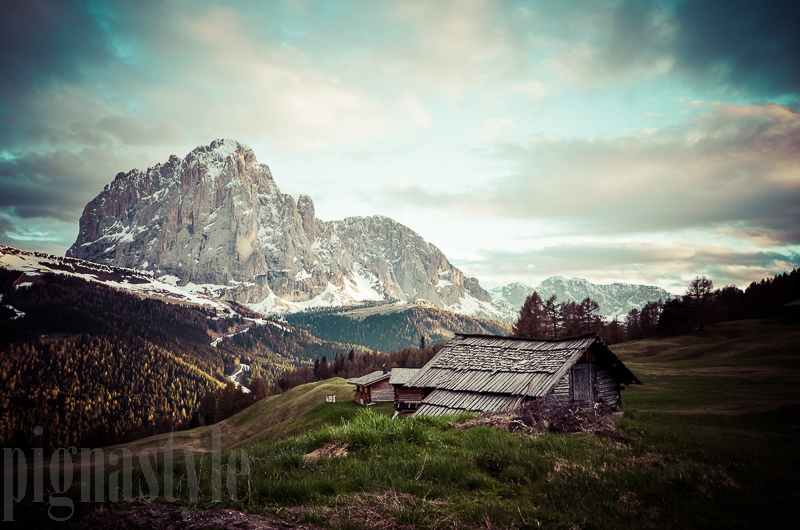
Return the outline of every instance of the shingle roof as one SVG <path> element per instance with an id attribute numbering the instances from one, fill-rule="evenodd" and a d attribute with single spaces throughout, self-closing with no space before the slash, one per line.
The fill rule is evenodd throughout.
<path id="1" fill-rule="evenodd" d="M 635 377 L 608 348 L 596 334 L 592 333 L 583 336 L 560 340 L 523 339 L 482 335 L 457 335 L 447 343 L 443 349 L 413 377 L 404 386 L 461 392 L 537 397 L 548 394 L 579 358 L 590 348 L 612 368 L 622 384 L 641 384 Z"/>
<path id="2" fill-rule="evenodd" d="M 381 370 L 378 370 L 362 377 L 348 381 L 348 384 L 353 384 L 359 386 L 368 386 L 377 382 L 385 378 L 390 378 L 390 372 L 385 373 Z"/>
<path id="3" fill-rule="evenodd" d="M 512 408 L 518 405 L 521 397 L 498 394 L 465 392 L 456 392 L 445 390 L 434 390 L 424 399 L 415 415 L 424 416 L 437 416 L 460 413 L 466 410 L 486 412 Z"/>
<path id="4" fill-rule="evenodd" d="M 419 368 L 393 368 L 391 371 L 391 375 L 389 383 L 393 385 L 400 385 L 404 384 L 420 370 Z"/>

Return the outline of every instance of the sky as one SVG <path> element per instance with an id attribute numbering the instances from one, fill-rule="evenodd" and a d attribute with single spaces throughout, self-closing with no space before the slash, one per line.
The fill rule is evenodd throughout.
<path id="1" fill-rule="evenodd" d="M 800 266 L 800 2 L 792 1 L 513 1 L 509 0 L 281 1 L 138 0 L 134 1 L 0 0 L 0 244 L 62 255 L 75 240 L 83 207 L 120 173 L 149 167 L 222 137 L 251 145 L 260 163 L 268 164 L 282 193 L 311 195 L 320 220 L 380 214 L 401 222 L 441 249 L 453 264 L 488 288 L 518 281 L 533 286 L 553 275 L 583 278 L 596 283 L 624 282 L 657 285 L 679 295 L 693 278 L 704 274 L 718 286 L 741 286 Z"/>

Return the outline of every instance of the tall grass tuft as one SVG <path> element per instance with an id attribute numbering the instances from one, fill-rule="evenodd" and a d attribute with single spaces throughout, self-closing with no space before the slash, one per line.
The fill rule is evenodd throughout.
<path id="1" fill-rule="evenodd" d="M 401 420 L 394 420 L 387 415 L 374 412 L 370 409 L 362 409 L 349 421 L 344 421 L 342 425 L 327 426 L 301 437 L 301 442 L 308 451 L 333 443 L 342 444 L 357 450 L 403 442 L 420 445 L 431 443 L 434 439 L 428 422 L 417 418 L 409 418 Z"/>

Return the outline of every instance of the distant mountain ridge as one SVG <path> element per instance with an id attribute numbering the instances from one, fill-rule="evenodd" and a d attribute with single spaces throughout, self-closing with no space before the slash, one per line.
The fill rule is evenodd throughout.
<path id="1" fill-rule="evenodd" d="M 559 276 L 554 276 L 545 280 L 538 287 L 531 287 L 518 282 L 491 289 L 490 293 L 496 305 L 506 303 L 519 310 L 527 297 L 536 290 L 544 300 L 555 294 L 559 302 L 579 302 L 588 297 L 598 302 L 600 314 L 608 318 L 625 316 L 632 309 L 641 309 L 646 303 L 661 300 L 665 302 L 675 297 L 663 289 L 654 286 L 619 283 L 600 285 L 578 278 L 566 278 Z"/>
<path id="2" fill-rule="evenodd" d="M 341 306 L 366 301 L 427 299 L 436 305 L 463 314 L 500 318 L 504 315 L 492 305 L 492 296 L 473 278 L 468 278 L 448 261 L 442 252 L 407 227 L 383 216 L 350 217 L 340 221 L 325 222 L 316 218 L 312 198 L 302 194 L 297 201 L 280 192 L 267 165 L 259 164 L 251 148 L 232 140 L 219 140 L 197 148 L 182 159 L 172 155 L 167 162 L 147 169 L 121 173 L 83 210 L 78 237 L 66 255 L 104 264 L 147 270 L 156 277 L 183 288 L 237 301 L 263 313 L 279 313 L 309 308 Z"/>
<path id="3" fill-rule="evenodd" d="M 387 306 L 379 306 L 346 311 L 328 310 L 301 312 L 286 315 L 285 319 L 291 326 L 304 329 L 321 339 L 334 342 L 347 342 L 381 350 L 386 352 L 419 345 L 421 336 L 430 344 L 445 343 L 457 333 L 484 334 L 506 336 L 511 334 L 513 328 L 509 322 L 498 320 L 490 320 L 467 316 L 447 311 L 430 304 L 394 304 Z"/>

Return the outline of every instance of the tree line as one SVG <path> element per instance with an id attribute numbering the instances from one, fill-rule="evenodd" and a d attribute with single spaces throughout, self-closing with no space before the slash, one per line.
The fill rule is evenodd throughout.
<path id="1" fill-rule="evenodd" d="M 277 380 L 270 393 L 282 393 L 302 384 L 338 377 L 349 379 L 363 376 L 378 370 L 382 370 L 384 366 L 389 370 L 396 368 L 417 368 L 421 367 L 433 358 L 442 348 L 443 344 L 428 344 L 422 335 L 419 347 L 409 347 L 391 351 L 387 353 L 380 352 L 376 349 L 365 353 L 357 353 L 353 348 L 345 354 L 338 354 L 330 361 L 324 356 L 315 360 L 312 366 L 303 366 L 286 371 Z"/>
<path id="2" fill-rule="evenodd" d="M 800 274 L 795 270 L 750 284 L 744 291 L 734 286 L 728 286 L 714 290 L 713 281 L 705 277 L 698 277 L 691 281 L 684 295 L 665 302 L 660 300 L 647 303 L 640 309 L 631 309 L 621 322 L 617 317 L 609 321 L 597 314 L 598 303 L 588 297 L 580 302 L 569 302 L 559 303 L 555 295 L 542 299 L 538 292 L 534 292 L 526 298 L 512 331 L 512 336 L 519 337 L 549 339 L 565 338 L 591 332 L 597 333 L 609 344 L 642 339 L 660 334 L 680 332 L 692 329 L 703 330 L 705 326 L 719 322 L 753 318 L 765 318 L 779 315 L 784 304 L 800 299 Z"/>
<path id="3" fill-rule="evenodd" d="M 152 434 L 188 420 L 202 397 L 220 384 L 215 379 L 196 367 L 183 361 L 171 352 L 128 334 L 116 333 L 99 337 L 86 334 L 56 339 L 41 339 L 31 343 L 7 345 L 0 350 L 0 443 L 5 447 L 42 447 L 49 451 L 62 446 L 95 447 L 124 442 L 143 435 Z M 45 427 L 42 437 L 33 434 L 36 425 Z"/>
<path id="4" fill-rule="evenodd" d="M 768 317 L 778 315 L 782 305 L 800 298 L 800 283 L 797 270 L 751 284 L 745 291 L 732 286 L 714 290 L 712 281 L 704 277 L 698 277 L 690 283 L 684 296 L 665 302 L 660 300 L 646 303 L 641 309 L 632 309 L 621 322 L 617 317 L 608 321 L 600 314 L 598 302 L 588 297 L 580 302 L 558 302 L 555 294 L 543 300 L 537 291 L 528 296 L 510 335 L 517 337 L 553 339 L 575 336 L 593 332 L 599 334 L 608 345 L 650 337 L 659 334 L 698 328 L 720 321 Z M 444 344 L 427 345 L 425 335 L 420 335 L 418 347 L 407 347 L 383 353 L 374 348 L 371 352 L 351 348 L 346 354 L 337 352 L 331 361 L 325 354 L 311 363 L 287 369 L 270 384 L 266 381 L 259 381 L 250 400 L 281 393 L 302 384 L 336 377 L 351 378 L 363 376 L 385 367 L 422 367 L 440 351 Z M 402 331 L 403 340 L 409 342 L 414 323 L 433 323 L 432 315 L 421 310 L 421 314 L 410 313 L 417 309 L 396 314 L 367 316 L 375 328 L 388 323 L 389 330 Z M 314 329 L 337 322 L 359 322 L 329 310 L 295 317 Z M 216 390 L 216 403 L 223 401 L 223 391 Z M 465 333 L 487 333 L 485 329 L 476 330 L 466 329 Z M 235 392 L 231 385 L 225 392 Z"/>
<path id="5" fill-rule="evenodd" d="M 712 280 L 705 277 L 697 277 L 690 283 L 683 297 L 665 303 L 658 322 L 657 333 L 671 333 L 694 329 L 703 330 L 705 326 L 715 323 L 745 319 L 769 318 L 780 315 L 784 310 L 784 305 L 800 299 L 800 275 L 796 268 L 791 271 L 752 283 L 744 290 L 734 286 L 726 286 L 720 289 L 715 289 Z"/>
<path id="6" fill-rule="evenodd" d="M 443 344 L 426 345 L 424 335 L 420 340 L 420 347 L 411 347 L 385 353 L 376 350 L 356 352 L 355 347 L 344 353 L 336 353 L 330 363 L 325 355 L 311 363 L 284 370 L 272 383 L 261 376 L 251 377 L 247 384 L 250 393 L 246 393 L 239 387 L 230 382 L 225 387 L 212 390 L 204 396 L 197 410 L 187 424 L 189 429 L 218 422 L 228 418 L 267 397 L 284 393 L 296 386 L 337 377 L 348 379 L 363 376 L 386 367 L 390 370 L 397 367 L 408 368 L 419 368 L 432 359 L 442 348 Z"/>

